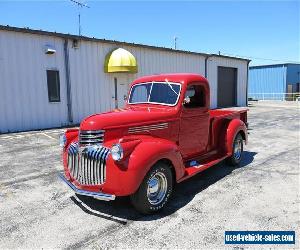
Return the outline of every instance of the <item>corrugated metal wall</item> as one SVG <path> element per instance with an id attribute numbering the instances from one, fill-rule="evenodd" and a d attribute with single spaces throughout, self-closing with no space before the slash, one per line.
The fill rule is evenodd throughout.
<path id="1" fill-rule="evenodd" d="M 248 92 L 250 97 L 257 99 L 261 99 L 265 96 L 272 95 L 274 94 L 273 99 L 279 98 L 279 99 L 283 98 L 278 93 L 286 93 L 286 81 L 287 73 L 286 66 L 282 65 L 275 65 L 273 66 L 259 67 L 249 68 L 249 87 Z"/>
<path id="2" fill-rule="evenodd" d="M 94 113 L 107 111 L 114 108 L 114 77 L 125 81 L 128 86 L 135 78 L 146 75 L 163 73 L 186 72 L 204 74 L 205 68 L 205 57 L 197 55 L 162 51 L 130 46 L 125 46 L 121 47 L 132 53 L 137 60 L 139 69 L 137 74 L 110 74 L 104 73 L 104 60 L 106 55 L 112 50 L 118 48 L 118 45 L 109 44 L 97 42 L 85 42 L 81 42 L 80 49 L 72 49 L 71 42 L 69 47 L 70 61 L 70 71 L 72 87 L 73 117 L 75 123 L 79 123 L 84 117 Z"/>
<path id="3" fill-rule="evenodd" d="M 211 96 L 210 100 L 212 108 L 216 108 L 218 104 L 217 100 L 218 92 L 218 66 L 227 67 L 237 68 L 237 106 L 247 106 L 247 77 L 248 65 L 247 61 L 244 61 L 226 58 L 216 57 L 209 57 L 208 62 L 207 77 L 209 81 L 211 90 Z"/>
<path id="4" fill-rule="evenodd" d="M 67 110 L 64 65 L 63 39 L 47 36 L 34 35 L 4 31 L 0 30 L 0 87 L 0 132 L 6 132 L 54 127 L 63 126 L 67 124 Z M 60 69 L 61 103 L 49 103 L 48 96 L 46 73 L 47 69 Z M 55 55 L 49 56 L 44 53 L 44 47 L 47 43 L 55 47 L 57 51 Z"/>
<path id="5" fill-rule="evenodd" d="M 54 36 L 34 34 L 0 30 L 0 83 L 1 87 L 0 96 L 0 133 L 6 132 L 30 130 L 64 126 L 68 124 L 66 76 L 64 52 L 64 39 Z M 81 41 L 78 49 L 72 48 L 72 40 L 68 40 L 68 44 L 73 122 L 78 123 L 85 117 L 91 114 L 108 111 L 115 107 L 114 94 L 114 78 L 121 82 L 125 82 L 126 86 L 136 78 L 144 75 L 166 73 L 185 72 L 205 74 L 205 56 L 180 52 L 166 51 L 131 45 L 123 46 L 119 44 L 107 43 L 96 41 Z M 237 102 L 239 106 L 246 106 L 247 61 L 214 57 L 210 57 L 208 63 L 208 77 L 211 87 L 211 108 L 217 108 L 217 66 L 234 67 L 238 68 L 238 98 Z M 104 73 L 104 58 L 110 51 L 120 47 L 129 51 L 136 57 L 139 69 L 137 74 L 110 74 Z M 48 98 L 46 71 L 48 69 L 60 70 L 60 87 L 61 103 L 49 103 Z M 47 56 L 44 51 L 46 45 L 50 45 L 56 49 L 56 54 Z"/>

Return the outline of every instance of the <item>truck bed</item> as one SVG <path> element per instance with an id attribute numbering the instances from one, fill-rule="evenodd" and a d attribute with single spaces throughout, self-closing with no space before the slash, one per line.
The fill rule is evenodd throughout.
<path id="1" fill-rule="evenodd" d="M 247 126 L 247 113 L 248 109 L 247 108 L 233 107 L 234 108 L 230 108 L 214 109 L 209 111 L 211 122 L 214 120 L 219 119 L 225 118 L 228 119 L 238 119 L 242 120 Z"/>

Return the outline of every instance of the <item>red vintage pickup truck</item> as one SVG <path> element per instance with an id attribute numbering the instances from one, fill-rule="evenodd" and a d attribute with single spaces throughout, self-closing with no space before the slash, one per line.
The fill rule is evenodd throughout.
<path id="1" fill-rule="evenodd" d="M 243 150 L 243 143 L 247 141 L 247 109 L 218 109 L 210 110 L 210 93 L 208 81 L 202 76 L 195 74 L 164 74 L 143 77 L 136 80 L 131 84 L 129 95 L 125 108 L 90 116 L 82 121 L 79 129 L 69 129 L 61 136 L 60 141 L 63 151 L 64 174 L 60 175 L 61 179 L 78 194 L 89 196 L 102 200 L 114 200 L 116 196 L 130 196 L 133 206 L 141 213 L 148 214 L 158 211 L 164 207 L 171 196 L 174 185 L 189 178 L 194 175 L 201 172 L 225 159 L 232 165 L 237 165 L 241 161 Z"/>

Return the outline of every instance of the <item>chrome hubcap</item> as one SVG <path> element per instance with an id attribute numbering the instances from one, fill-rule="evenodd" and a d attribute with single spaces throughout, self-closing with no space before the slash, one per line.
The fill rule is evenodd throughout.
<path id="1" fill-rule="evenodd" d="M 242 150 L 242 142 L 243 141 L 239 140 L 235 142 L 234 149 L 234 157 L 237 161 L 238 160 L 241 158 Z"/>
<path id="2" fill-rule="evenodd" d="M 147 193 L 147 197 L 150 204 L 155 205 L 156 205 L 162 202 L 164 199 L 167 193 L 167 179 L 165 175 L 163 173 L 159 172 L 154 175 L 148 182 Z"/>

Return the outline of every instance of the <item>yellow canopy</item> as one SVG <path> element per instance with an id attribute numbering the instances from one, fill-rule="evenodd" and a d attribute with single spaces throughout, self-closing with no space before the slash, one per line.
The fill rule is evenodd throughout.
<path id="1" fill-rule="evenodd" d="M 138 69 L 136 60 L 134 56 L 131 53 L 124 49 L 120 48 L 119 48 L 112 51 L 106 55 L 104 66 L 104 71 L 107 73 L 122 72 L 133 73 L 137 73 Z"/>

